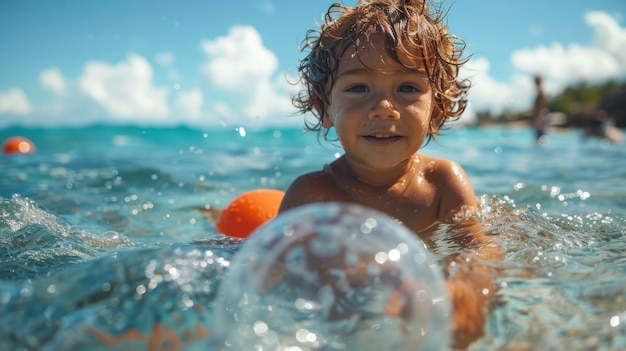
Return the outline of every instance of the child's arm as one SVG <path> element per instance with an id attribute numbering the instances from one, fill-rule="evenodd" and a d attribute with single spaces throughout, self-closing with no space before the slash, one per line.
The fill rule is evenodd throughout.
<path id="1" fill-rule="evenodd" d="M 489 309 L 489 298 L 496 292 L 497 288 L 492 282 L 494 272 L 481 262 L 488 261 L 499 261 L 503 259 L 503 250 L 498 246 L 499 238 L 484 234 L 478 219 L 472 218 L 480 209 L 474 190 L 464 170 L 457 164 L 453 162 L 444 165 L 445 171 L 440 173 L 440 178 L 445 184 L 440 184 L 441 194 L 439 217 L 442 222 L 453 224 L 449 230 L 452 239 L 463 248 L 463 252 L 451 263 L 446 267 L 447 287 L 453 307 L 453 315 L 452 326 L 454 337 L 454 347 L 463 349 L 467 347 L 475 340 L 482 336 L 485 322 L 485 317 Z"/>
<path id="2" fill-rule="evenodd" d="M 462 272 L 458 272 L 447 280 L 446 284 L 452 305 L 453 313 L 452 323 L 453 339 L 453 347 L 459 349 L 465 349 L 474 341 L 484 335 L 484 327 L 486 319 L 486 314 L 489 313 L 489 298 L 495 293 L 495 288 L 491 281 L 491 277 L 482 272 L 469 269 Z"/>
<path id="3" fill-rule="evenodd" d="M 479 220 L 475 219 L 466 219 L 450 227 L 449 231 L 452 235 L 451 239 L 463 247 L 463 251 L 447 264 L 445 268 L 446 284 L 452 305 L 453 311 L 452 327 L 454 338 L 454 347 L 462 349 L 466 348 L 475 340 L 483 336 L 486 316 L 490 311 L 491 305 L 489 300 L 497 291 L 497 286 L 493 284 L 494 270 L 488 265 L 489 261 L 501 261 L 504 255 L 503 251 L 499 246 L 499 237 L 484 235 Z"/>

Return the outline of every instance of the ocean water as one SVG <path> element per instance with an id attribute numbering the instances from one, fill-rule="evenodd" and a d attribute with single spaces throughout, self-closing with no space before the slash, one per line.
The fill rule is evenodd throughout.
<path id="1" fill-rule="evenodd" d="M 0 141 L 17 134 L 31 139 L 37 146 L 36 154 L 0 157 L 0 350 L 167 349 L 211 349 L 213 323 L 211 307 L 230 261 L 242 243 L 215 234 L 215 224 L 203 217 L 195 208 L 224 208 L 238 193 L 257 188 L 285 189 L 298 174 L 319 169 L 341 153 L 340 149 L 296 128 L 250 130 L 243 127 L 211 130 L 106 126 L 36 130 L 15 128 L 0 131 Z M 583 139 L 577 130 L 551 133 L 546 145 L 536 146 L 531 129 L 499 127 L 487 128 L 455 128 L 424 149 L 425 153 L 458 161 L 466 170 L 484 207 L 480 217 L 485 232 L 501 237 L 507 258 L 497 264 L 494 280 L 500 288 L 482 338 L 469 349 L 479 350 L 622 350 L 626 344 L 626 145 L 613 145 L 597 139 Z M 433 254 L 434 259 L 451 253 L 442 248 Z"/>

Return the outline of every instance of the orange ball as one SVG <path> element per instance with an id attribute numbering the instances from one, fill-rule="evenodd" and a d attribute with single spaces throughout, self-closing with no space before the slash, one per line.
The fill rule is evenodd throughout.
<path id="1" fill-rule="evenodd" d="M 284 192 L 279 190 L 269 189 L 259 189 L 246 192 L 237 197 L 225 208 L 221 211 L 219 219 L 216 224 L 216 228 L 218 232 L 229 236 L 241 238 L 246 238 L 255 230 L 260 226 L 277 215 L 282 200 L 284 196 Z"/>
<path id="2" fill-rule="evenodd" d="M 3 145 L 3 153 L 7 155 L 12 154 L 24 154 L 33 153 L 37 150 L 35 146 L 29 139 L 22 137 L 13 137 L 6 139 Z"/>

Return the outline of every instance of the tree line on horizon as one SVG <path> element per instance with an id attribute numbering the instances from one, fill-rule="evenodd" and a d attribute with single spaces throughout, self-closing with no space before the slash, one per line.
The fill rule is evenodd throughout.
<path id="1" fill-rule="evenodd" d="M 558 126 L 563 127 L 586 128 L 598 124 L 599 113 L 603 111 L 610 118 L 618 128 L 626 128 L 626 82 L 620 82 L 611 80 L 600 84 L 591 84 L 583 82 L 568 87 L 556 96 L 549 97 L 549 109 L 551 113 L 558 113 L 565 117 L 559 121 Z M 491 114 L 488 110 L 477 113 L 477 124 L 482 125 L 486 124 L 525 121 L 530 121 L 532 112 L 530 107 L 527 111 L 510 112 L 506 111 L 498 115 Z"/>

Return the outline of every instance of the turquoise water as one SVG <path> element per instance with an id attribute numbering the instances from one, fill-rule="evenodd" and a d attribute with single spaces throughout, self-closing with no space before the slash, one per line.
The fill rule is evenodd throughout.
<path id="1" fill-rule="evenodd" d="M 114 349 L 128 349 L 129 345 L 143 349 L 156 344 L 173 348 L 179 343 L 211 347 L 211 306 L 228 263 L 240 243 L 215 235 L 215 227 L 193 208 L 223 207 L 240 192 L 263 187 L 285 189 L 295 176 L 329 163 L 341 150 L 297 129 L 245 130 L 241 129 L 206 130 L 102 126 L 71 129 L 11 129 L 0 131 L 0 141 L 18 134 L 34 141 L 39 151 L 32 155 L 0 157 L 0 350 L 94 349 L 98 344 Z M 485 128 L 452 129 L 424 152 L 457 161 L 465 168 L 483 204 L 482 222 L 487 232 L 502 237 L 507 259 L 498 263 L 495 281 L 501 287 L 483 337 L 471 349 L 616 350 L 626 348 L 626 166 L 626 145 L 612 145 L 596 139 L 583 140 L 578 130 L 551 134 L 547 145 L 537 147 L 530 129 Z M 435 258 L 449 254 L 446 248 L 433 251 Z"/>

